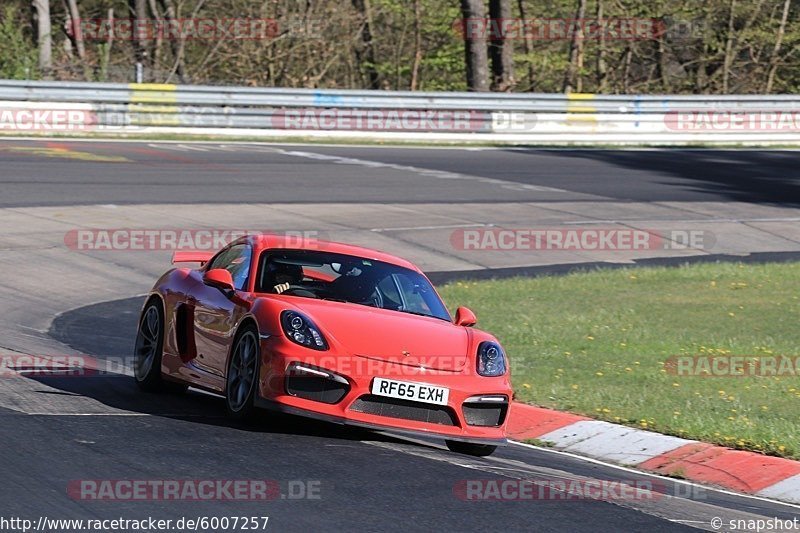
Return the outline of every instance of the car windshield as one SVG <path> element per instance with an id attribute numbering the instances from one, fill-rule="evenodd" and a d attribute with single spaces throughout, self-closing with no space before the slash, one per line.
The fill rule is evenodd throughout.
<path id="1" fill-rule="evenodd" d="M 388 263 L 349 255 L 303 250 L 270 250 L 261 255 L 256 288 L 257 292 L 339 301 L 436 318 L 451 321 L 449 313 L 428 280 L 418 272 Z"/>

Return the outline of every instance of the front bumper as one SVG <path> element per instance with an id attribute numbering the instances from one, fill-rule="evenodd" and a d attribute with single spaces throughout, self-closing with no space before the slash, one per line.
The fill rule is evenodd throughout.
<path id="1" fill-rule="evenodd" d="M 383 431 L 413 436 L 424 437 L 439 436 L 450 440 L 480 444 L 503 446 L 508 444 L 507 438 L 482 438 L 467 436 L 454 436 L 448 433 L 441 433 L 431 430 L 415 430 L 402 428 L 392 425 L 385 425 L 361 421 L 350 418 L 339 417 L 286 405 L 276 401 L 266 399 L 259 396 L 256 400 L 256 406 L 263 409 L 304 417 L 331 423 L 356 427 L 377 431 Z"/>
<path id="2" fill-rule="evenodd" d="M 435 436 L 452 440 L 483 444 L 502 445 L 506 443 L 506 426 L 512 390 L 507 376 L 492 378 L 483 377 L 467 370 L 457 371 L 425 369 L 356 356 L 336 354 L 330 351 L 318 352 L 298 346 L 279 336 L 262 339 L 262 364 L 260 368 L 257 406 L 265 408 L 340 424 L 351 425 L 375 430 L 396 432 L 425 436 Z M 443 406 L 372 396 L 371 391 L 372 380 L 377 377 L 428 384 L 450 389 L 447 406 Z M 287 368 L 294 362 L 335 375 L 336 388 L 346 381 L 347 385 L 341 394 L 332 396 L 327 392 L 312 399 L 303 398 L 287 390 Z M 502 396 L 506 398 L 505 409 L 497 425 L 470 425 L 464 407 L 474 406 L 475 396 Z M 339 400 L 334 403 L 325 403 L 321 398 Z M 474 423 L 476 418 L 472 415 L 468 418 Z"/>

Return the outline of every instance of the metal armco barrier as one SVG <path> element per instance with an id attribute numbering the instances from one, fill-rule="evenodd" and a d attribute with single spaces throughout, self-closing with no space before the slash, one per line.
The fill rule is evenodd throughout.
<path id="1" fill-rule="evenodd" d="M 742 95 L 704 96 L 557 94 L 439 93 L 388 91 L 332 90 L 91 83 L 0 80 L 0 134 L 173 134 L 256 137 L 303 137 L 352 139 L 539 144 L 800 144 L 800 95 Z"/>

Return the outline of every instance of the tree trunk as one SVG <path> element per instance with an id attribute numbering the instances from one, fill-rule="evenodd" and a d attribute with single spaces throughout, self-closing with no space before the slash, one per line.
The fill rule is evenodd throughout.
<path id="1" fill-rule="evenodd" d="M 358 63 L 365 73 L 367 77 L 368 87 L 375 90 L 380 89 L 380 81 L 376 66 L 375 53 L 371 31 L 372 18 L 371 11 L 370 0 L 352 0 L 353 6 L 358 12 L 362 20 L 361 33 L 362 50 L 356 49 L 356 55 Z"/>
<path id="2" fill-rule="evenodd" d="M 623 55 L 623 71 L 622 75 L 623 81 L 623 94 L 628 94 L 630 89 L 630 73 L 632 61 L 633 52 L 632 48 L 630 44 L 628 44 Z"/>
<path id="3" fill-rule="evenodd" d="M 605 40 L 605 32 L 601 30 L 598 42 L 598 50 L 596 64 L 596 78 L 597 92 L 601 93 L 605 91 L 607 79 L 606 51 Z M 602 29 L 603 25 L 603 0 L 597 0 L 596 9 L 596 22 Z"/>
<path id="4" fill-rule="evenodd" d="M 695 92 L 702 94 L 706 93 L 708 76 L 708 67 L 707 65 L 709 50 L 706 40 L 706 36 L 704 32 L 700 38 L 698 59 L 697 60 L 697 67 L 695 75 Z M 703 28 L 709 28 L 710 24 L 711 16 L 709 7 L 704 7 Z"/>
<path id="5" fill-rule="evenodd" d="M 735 14 L 736 0 L 731 0 L 730 2 L 728 24 L 724 58 L 723 69 L 723 85 L 722 90 L 723 94 L 728 94 L 729 90 L 729 84 L 730 72 L 733 60 L 733 42 L 735 37 L 734 32 Z"/>
<path id="6" fill-rule="evenodd" d="M 488 91 L 488 56 L 484 29 L 485 19 L 483 0 L 460 0 L 462 16 L 464 24 L 466 75 L 468 88 L 472 91 Z M 472 23 L 475 30 L 469 30 Z"/>
<path id="7" fill-rule="evenodd" d="M 135 20 L 135 24 L 133 33 L 134 37 L 134 44 L 136 60 L 144 65 L 148 65 L 149 55 L 149 47 L 150 43 L 147 34 L 147 30 L 137 31 L 139 21 L 147 21 L 148 17 L 147 8 L 147 0 L 132 0 L 133 4 L 133 11 Z M 153 26 L 144 22 L 145 28 Z"/>
<path id="8" fill-rule="evenodd" d="M 73 33 L 73 37 L 78 56 L 83 72 L 84 79 L 88 81 L 92 79 L 91 69 L 86 58 L 85 39 L 82 33 L 80 12 L 77 4 L 77 0 L 66 0 L 68 9 L 68 14 L 69 18 L 72 22 Z"/>
<path id="9" fill-rule="evenodd" d="M 37 23 L 37 35 L 39 58 L 39 67 L 45 77 L 49 75 L 52 68 L 52 32 L 49 0 L 33 0 L 32 4 L 35 12 Z"/>
<path id="10" fill-rule="evenodd" d="M 502 34 L 503 22 L 511 19 L 511 9 L 510 0 L 489 0 L 490 27 L 497 28 L 489 45 L 489 53 L 491 61 L 492 79 L 492 90 L 503 92 L 508 91 L 514 86 L 513 41 L 505 38 Z"/>
<path id="11" fill-rule="evenodd" d="M 576 28 L 582 28 L 582 23 L 585 16 L 586 4 L 586 0 L 578 0 L 578 6 L 576 11 L 575 22 L 576 29 L 573 34 L 570 44 L 569 57 L 569 64 L 565 75 L 563 87 L 563 92 L 570 93 L 576 85 L 576 76 L 579 77 L 578 71 L 583 62 L 583 45 L 582 32 Z M 580 80 L 578 80 L 577 85 L 580 86 Z"/>
<path id="12" fill-rule="evenodd" d="M 108 75 L 108 68 L 111 62 L 111 52 L 113 45 L 114 37 L 114 9 L 109 7 L 107 14 L 109 28 L 106 45 L 105 45 L 102 63 L 102 81 L 107 81 Z"/>
<path id="13" fill-rule="evenodd" d="M 74 57 L 73 49 L 74 49 L 73 41 L 75 37 L 76 29 L 71 16 L 66 0 L 62 0 L 65 13 L 64 26 L 63 26 L 66 37 L 63 42 L 63 48 L 66 55 L 71 62 Z M 77 31 L 81 31 L 79 27 Z"/>
<path id="14" fill-rule="evenodd" d="M 161 60 L 163 41 L 163 32 L 157 31 L 155 38 L 155 43 L 152 58 L 152 64 L 155 70 L 158 70 L 161 64 Z M 159 20 L 161 19 L 156 1 L 157 0 L 148 0 L 150 11 L 153 15 L 154 19 Z"/>
<path id="15" fill-rule="evenodd" d="M 174 60 L 174 65 L 169 76 L 165 81 L 171 81 L 172 73 L 176 73 L 180 82 L 185 84 L 186 78 L 185 67 L 183 53 L 183 36 L 181 35 L 180 40 L 170 39 L 170 45 Z M 174 6 L 172 0 L 161 0 L 162 7 L 171 26 L 173 25 L 176 18 L 176 11 Z"/>
<path id="16" fill-rule="evenodd" d="M 66 0 L 73 31 L 73 36 L 75 43 L 75 47 L 79 58 L 85 67 L 86 56 L 84 38 L 81 29 L 81 20 L 76 0 Z"/>
<path id="17" fill-rule="evenodd" d="M 414 58 L 412 66 L 410 89 L 411 91 L 417 90 L 419 75 L 419 70 L 423 55 L 422 48 L 422 38 L 421 31 L 422 21 L 420 0 L 414 0 Z"/>
<path id="18" fill-rule="evenodd" d="M 667 69 L 667 54 L 665 45 L 664 36 L 659 36 L 659 37 L 656 43 L 657 69 L 657 76 L 660 80 L 663 92 L 669 94 L 671 89 Z"/>
<path id="19" fill-rule="evenodd" d="M 771 54 L 769 62 L 769 68 L 767 80 L 765 88 L 765 93 L 768 94 L 772 92 L 774 82 L 778 66 L 778 60 L 780 51 L 785 33 L 786 26 L 791 5 L 791 0 L 785 0 L 783 10 L 782 16 L 774 47 Z"/>
<path id="20" fill-rule="evenodd" d="M 532 91 L 535 84 L 535 79 L 534 68 L 532 60 L 533 49 L 531 41 L 527 34 L 526 34 L 523 40 L 526 57 L 526 62 L 528 66 L 528 90 Z M 518 7 L 521 21 L 526 21 L 526 14 L 524 4 L 524 0 L 518 0 Z"/>

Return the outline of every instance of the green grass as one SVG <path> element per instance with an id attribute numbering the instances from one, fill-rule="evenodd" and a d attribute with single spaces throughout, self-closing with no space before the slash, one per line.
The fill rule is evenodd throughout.
<path id="1" fill-rule="evenodd" d="M 534 438 L 532 439 L 526 439 L 522 442 L 544 448 L 549 448 L 553 447 L 555 443 L 551 441 L 548 441 Z"/>
<path id="2" fill-rule="evenodd" d="M 466 305 L 478 314 L 478 326 L 495 334 L 505 347 L 512 365 L 512 377 L 518 400 L 674 435 L 782 456 L 800 459 L 800 376 L 724 377 L 678 376 L 664 368 L 668 358 L 675 355 L 800 356 L 800 263 L 749 265 L 733 263 L 714 263 L 674 267 L 603 270 L 548 277 L 456 282 L 442 287 L 441 293 L 450 306 Z"/>

